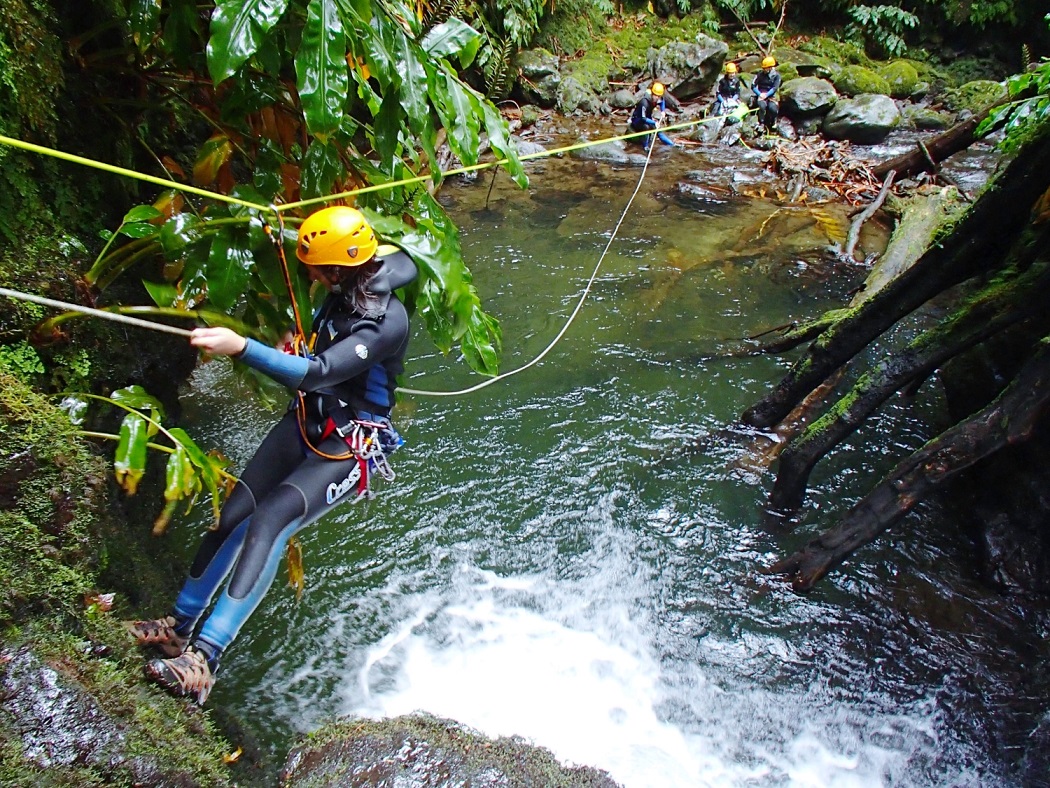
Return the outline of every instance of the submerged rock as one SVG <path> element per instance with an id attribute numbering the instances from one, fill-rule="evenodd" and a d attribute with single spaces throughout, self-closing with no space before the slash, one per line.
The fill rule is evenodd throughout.
<path id="1" fill-rule="evenodd" d="M 385 720 L 351 719 L 338 722 L 310 735 L 290 753 L 281 774 L 282 788 L 317 788 L 341 786 L 395 785 L 401 788 L 428 788 L 432 786 L 471 786 L 475 788 L 491 788 L 513 786 L 542 786 L 546 788 L 617 788 L 618 784 L 604 771 L 589 767 L 564 766 L 546 749 L 534 746 L 517 737 L 492 739 L 453 721 L 420 714 Z"/>

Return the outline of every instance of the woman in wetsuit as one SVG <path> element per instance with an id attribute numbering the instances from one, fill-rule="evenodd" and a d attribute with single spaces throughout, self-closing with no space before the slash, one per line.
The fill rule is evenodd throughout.
<path id="1" fill-rule="evenodd" d="M 370 226 L 357 209 L 335 205 L 307 217 L 299 232 L 297 256 L 330 292 L 314 319 L 310 351 L 302 356 L 278 351 L 223 327 L 194 329 L 190 343 L 211 355 L 229 355 L 298 392 L 291 408 L 263 440 L 223 507 L 217 529 L 206 534 L 170 614 L 160 619 L 129 623 L 129 630 L 139 643 L 159 648 L 168 658 L 151 660 L 145 668 L 148 677 L 176 694 L 193 696 L 202 704 L 211 690 L 220 658 L 272 584 L 287 543 L 295 533 L 345 501 L 367 493 L 368 474 L 375 469 L 392 478 L 385 456 L 404 443 L 390 422 L 397 376 L 401 373 L 409 336 L 408 313 L 393 291 L 415 280 L 416 266 L 406 253 L 394 247 L 380 247 Z M 201 618 L 228 575 L 229 581 L 208 617 Z"/>

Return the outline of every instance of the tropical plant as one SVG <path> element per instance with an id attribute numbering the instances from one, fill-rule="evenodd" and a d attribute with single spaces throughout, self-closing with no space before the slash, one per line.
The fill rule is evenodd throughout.
<path id="1" fill-rule="evenodd" d="M 163 283 L 151 282 L 150 291 L 161 308 L 192 308 L 201 305 L 233 314 L 265 339 L 281 335 L 291 319 L 291 300 L 281 271 L 281 257 L 288 258 L 295 300 L 303 314 L 309 314 L 309 288 L 294 259 L 270 239 L 292 244 L 300 217 L 336 194 L 364 210 L 382 235 L 412 253 L 422 274 L 408 295 L 409 306 L 417 306 L 435 343 L 445 352 L 458 345 L 472 368 L 490 375 L 497 371 L 500 334 L 497 322 L 485 313 L 462 259 L 456 229 L 428 189 L 441 182 L 437 150 L 439 131 L 454 155 L 467 166 L 477 165 L 485 142 L 519 185 L 528 185 L 504 121 L 492 104 L 461 80 L 456 72 L 475 61 L 481 36 L 455 16 L 426 30 L 416 8 L 396 0 L 218 0 L 209 8 L 207 30 L 194 0 L 131 0 L 124 23 L 127 40 L 136 53 L 141 90 L 151 97 L 136 125 L 148 131 L 177 116 L 187 125 L 207 130 L 191 160 L 174 151 L 153 154 L 169 177 L 228 199 L 207 199 L 173 190 L 127 215 L 119 230 L 121 243 L 109 243 L 86 278 L 100 289 L 145 261 L 164 258 Z"/>
<path id="2" fill-rule="evenodd" d="M 903 36 L 907 30 L 916 28 L 920 22 L 918 16 L 896 6 L 886 5 L 871 6 L 857 5 L 849 8 L 847 13 L 851 21 L 846 30 L 847 38 L 858 43 L 862 43 L 881 54 L 897 57 L 903 54 L 908 47 Z"/>
<path id="3" fill-rule="evenodd" d="M 216 451 L 204 453 L 182 428 L 163 426 L 164 410 L 162 403 L 139 386 L 129 386 L 114 392 L 108 397 L 83 393 L 66 396 L 61 405 L 75 425 L 81 425 L 87 406 L 86 399 L 102 402 L 126 411 L 118 434 L 85 430 L 80 433 L 86 437 L 114 441 L 118 443 L 114 458 L 114 474 L 117 482 L 127 495 L 134 495 L 145 472 L 148 448 L 168 454 L 164 492 L 165 506 L 154 522 L 153 532 L 158 535 L 165 530 L 178 504 L 184 500 L 190 510 L 201 491 L 209 495 L 214 521 L 217 525 L 221 502 L 235 479 L 225 470 L 231 462 Z M 157 443 L 159 437 L 167 438 L 168 443 Z"/>
<path id="4" fill-rule="evenodd" d="M 998 146 L 1005 152 L 1014 152 L 1029 136 L 1038 132 L 1040 128 L 1050 123 L 1050 59 L 1044 57 L 1041 62 L 1023 73 L 1012 76 L 1006 81 L 1010 102 L 992 109 L 987 117 L 975 131 L 975 136 L 981 136 L 996 127 L 1003 125 L 1003 136 Z M 1045 200 L 1050 211 L 1050 195 Z M 1050 26 L 1050 13 L 1044 19 Z"/>

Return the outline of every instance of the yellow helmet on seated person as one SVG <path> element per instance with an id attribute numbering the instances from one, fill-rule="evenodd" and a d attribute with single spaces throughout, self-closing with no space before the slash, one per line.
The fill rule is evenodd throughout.
<path id="1" fill-rule="evenodd" d="M 320 210 L 306 218 L 298 231 L 297 259 L 310 266 L 332 265 L 351 267 L 362 265 L 372 259 L 379 245 L 374 232 L 361 212 L 348 206 L 332 206 Z"/>
<path id="2" fill-rule="evenodd" d="M 766 56 L 761 62 L 761 68 L 772 68 L 776 66 L 776 61 L 774 57 L 770 56 Z"/>
<path id="3" fill-rule="evenodd" d="M 728 74 L 735 74 L 739 71 L 736 63 L 731 61 L 725 65 L 725 72 Z"/>
<path id="4" fill-rule="evenodd" d="M 650 90 L 654 96 L 664 96 L 665 88 L 663 84 L 659 82 L 653 82 L 650 88 Z"/>

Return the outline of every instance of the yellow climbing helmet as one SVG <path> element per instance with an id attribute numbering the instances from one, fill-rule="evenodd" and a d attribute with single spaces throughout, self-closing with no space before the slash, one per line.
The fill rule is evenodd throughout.
<path id="1" fill-rule="evenodd" d="M 725 72 L 728 74 L 734 74 L 738 72 L 738 68 L 736 62 L 728 62 L 725 66 Z"/>
<path id="2" fill-rule="evenodd" d="M 654 96 L 660 96 L 664 95 L 665 89 L 663 84 L 659 82 L 653 82 L 650 89 Z"/>
<path id="3" fill-rule="evenodd" d="M 308 265 L 331 265 L 355 267 L 369 261 L 376 253 L 378 242 L 372 229 L 361 212 L 356 209 L 345 206 L 331 206 L 315 212 L 304 221 L 299 230 L 297 250 L 298 259 Z"/>
<path id="4" fill-rule="evenodd" d="M 776 66 L 776 61 L 774 57 L 770 56 L 766 56 L 761 62 L 761 68 L 771 68 Z"/>

